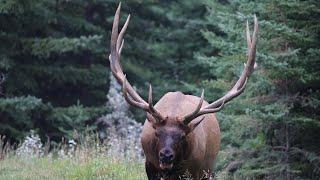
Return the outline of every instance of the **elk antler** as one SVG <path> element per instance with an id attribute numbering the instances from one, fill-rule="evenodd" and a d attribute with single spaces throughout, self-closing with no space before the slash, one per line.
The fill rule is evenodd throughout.
<path id="1" fill-rule="evenodd" d="M 255 15 L 254 18 L 254 29 L 253 34 L 251 40 L 248 22 L 247 20 L 246 27 L 247 44 L 248 48 L 248 59 L 243 71 L 240 77 L 236 83 L 231 90 L 227 92 L 224 96 L 212 103 L 204 107 L 202 107 L 203 99 L 203 91 L 198 105 L 196 109 L 193 113 L 186 115 L 183 122 L 186 124 L 188 124 L 195 118 L 204 114 L 213 113 L 220 111 L 224 105 L 226 103 L 241 94 L 244 90 L 245 89 L 248 78 L 253 71 L 254 68 L 256 64 L 255 63 L 256 47 L 258 32 L 258 21 Z"/>
<path id="2" fill-rule="evenodd" d="M 115 14 L 112 31 L 111 38 L 111 52 L 109 56 L 109 58 L 111 70 L 114 76 L 117 80 L 119 84 L 122 84 L 123 88 L 123 93 L 125 98 L 128 103 L 134 106 L 142 109 L 153 116 L 156 120 L 156 122 L 160 122 L 164 119 L 162 115 L 155 109 L 152 103 L 152 88 L 150 84 L 149 93 L 149 98 L 148 103 L 141 98 L 139 94 L 135 91 L 131 85 L 127 80 L 125 75 L 123 72 L 120 62 L 120 57 L 124 42 L 123 37 L 128 26 L 130 18 L 130 15 L 128 16 L 126 21 L 123 27 L 120 32 L 121 33 L 118 33 L 119 21 L 120 15 L 121 3 L 120 3 Z"/>

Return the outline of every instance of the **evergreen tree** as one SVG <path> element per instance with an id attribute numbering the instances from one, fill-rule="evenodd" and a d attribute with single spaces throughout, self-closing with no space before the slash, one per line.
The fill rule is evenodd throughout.
<path id="1" fill-rule="evenodd" d="M 66 132 L 65 127 L 70 131 L 80 126 L 85 127 L 85 122 L 91 118 L 80 113 L 85 110 L 80 106 L 76 105 L 80 103 L 86 106 L 102 106 L 106 100 L 105 92 L 107 88 L 107 70 L 104 56 L 106 51 L 102 43 L 105 31 L 102 27 L 106 24 L 104 12 L 99 9 L 94 9 L 95 6 L 104 7 L 100 1 L 93 2 L 80 0 L 76 1 L 43 1 L 35 0 L 29 1 L 13 0 L 11 1 L 1 1 L 0 6 L 1 41 L 0 50 L 0 70 L 5 78 L 2 87 L 0 103 L 1 124 L 0 133 L 12 137 L 19 138 L 31 129 L 40 128 L 41 133 L 51 136 L 60 136 Z M 78 124 L 76 118 L 67 114 L 71 111 L 75 112 L 81 120 Z M 70 110 L 76 106 L 78 110 Z M 55 114 L 59 112 L 59 117 Z M 59 124 L 60 120 L 64 122 Z"/>
<path id="2" fill-rule="evenodd" d="M 91 20 L 90 8 L 91 4 L 84 1 L 25 1 L 15 0 L 13 1 L 2 1 L 1 7 L 1 39 L 2 43 L 1 50 L 1 71 L 6 73 L 6 80 L 4 83 L 4 93 L 6 97 L 18 96 L 22 96 L 27 94 L 38 97 L 57 106 L 68 106 L 77 103 L 78 100 L 85 105 L 100 105 L 106 101 L 105 95 L 107 71 L 103 65 L 105 64 L 105 59 L 101 58 L 105 49 L 100 45 L 104 31 L 101 27 L 95 25 Z"/>
<path id="3" fill-rule="evenodd" d="M 207 1 L 208 14 L 207 19 L 208 27 L 202 32 L 213 50 L 209 53 L 197 53 L 198 61 L 203 62 L 203 68 L 207 68 L 207 71 L 211 72 L 212 77 L 208 76 L 203 82 L 203 86 L 207 87 L 210 99 L 218 97 L 232 86 L 242 70 L 246 57 L 245 23 L 248 19 L 251 24 L 254 14 L 258 16 L 260 28 L 257 51 L 257 58 L 258 68 L 249 80 L 245 93 L 239 98 L 228 105 L 222 113 L 218 115 L 223 133 L 222 146 L 224 150 L 219 154 L 223 157 L 218 167 L 225 170 L 236 171 L 231 166 L 235 164 L 242 165 L 235 174 L 238 178 L 250 177 L 259 178 L 276 178 L 291 179 L 292 177 L 313 178 L 320 175 L 319 167 L 320 137 L 318 132 L 320 128 L 319 115 L 319 86 L 320 82 L 319 75 L 320 59 L 318 58 L 320 45 L 319 40 L 320 15 L 318 10 L 320 4 L 316 1 L 261 1 L 256 2 L 243 0 L 235 1 Z M 240 149 L 237 154 L 233 153 L 235 147 Z M 225 172 L 219 174 L 223 176 Z"/>

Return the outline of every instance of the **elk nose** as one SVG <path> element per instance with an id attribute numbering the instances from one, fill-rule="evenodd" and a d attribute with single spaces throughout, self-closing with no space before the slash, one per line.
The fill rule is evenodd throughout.
<path id="1" fill-rule="evenodd" d="M 169 149 L 162 149 L 159 153 L 160 161 L 164 162 L 165 163 L 172 163 L 174 156 L 173 151 Z"/>

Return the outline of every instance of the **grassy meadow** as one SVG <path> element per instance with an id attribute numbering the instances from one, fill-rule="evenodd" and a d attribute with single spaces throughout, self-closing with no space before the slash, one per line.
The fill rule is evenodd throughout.
<path id="1" fill-rule="evenodd" d="M 79 180 L 102 179 L 106 179 L 127 180 L 125 179 L 140 180 L 147 179 L 145 173 L 143 159 L 140 153 L 135 152 L 131 149 L 132 145 L 124 148 L 117 145 L 124 143 L 116 137 L 113 141 L 99 142 L 95 135 L 87 136 L 77 143 L 72 141 L 56 144 L 52 143 L 54 142 L 42 144 L 38 135 L 30 135 L 25 138 L 24 142 L 21 143 L 15 148 L 4 142 L 4 138 L 0 136 L 0 180 L 20 180 L 57 179 L 75 179 Z"/>
<path id="2" fill-rule="evenodd" d="M 78 158 L 76 157 L 63 159 L 47 157 L 35 158 L 24 158 L 13 156 L 0 161 L 0 179 L 6 180 L 29 179 L 35 180 L 38 179 L 107 179 L 115 179 L 119 180 L 124 179 L 128 179 L 137 180 L 146 179 L 144 169 L 144 165 L 141 163 L 137 163 L 124 160 L 117 159 L 116 157 L 106 157 L 102 156 L 94 157 Z"/>

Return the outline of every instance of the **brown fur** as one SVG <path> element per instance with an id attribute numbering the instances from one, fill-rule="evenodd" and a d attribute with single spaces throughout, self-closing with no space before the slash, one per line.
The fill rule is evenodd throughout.
<path id="1" fill-rule="evenodd" d="M 204 172 L 211 173 L 214 165 L 214 161 L 218 153 L 220 146 L 220 131 L 218 122 L 214 114 L 207 114 L 197 118 L 190 123 L 191 124 L 204 117 L 203 121 L 189 134 L 187 135 L 186 139 L 187 145 L 184 150 L 185 152 L 177 164 L 175 164 L 172 171 L 166 172 L 159 167 L 159 161 L 156 144 L 155 130 L 149 120 L 146 120 L 143 127 L 141 138 L 142 147 L 146 156 L 146 170 L 149 179 L 156 179 L 161 176 L 167 179 L 177 179 L 187 171 L 191 173 L 194 179 L 199 179 L 204 176 Z M 191 112 L 195 109 L 199 102 L 200 98 L 195 96 L 185 95 L 180 92 L 169 92 L 163 96 L 155 106 L 156 109 L 167 118 L 165 127 L 175 128 L 178 123 L 179 125 L 179 117 L 182 117 Z M 203 106 L 209 105 L 204 101 Z"/>

